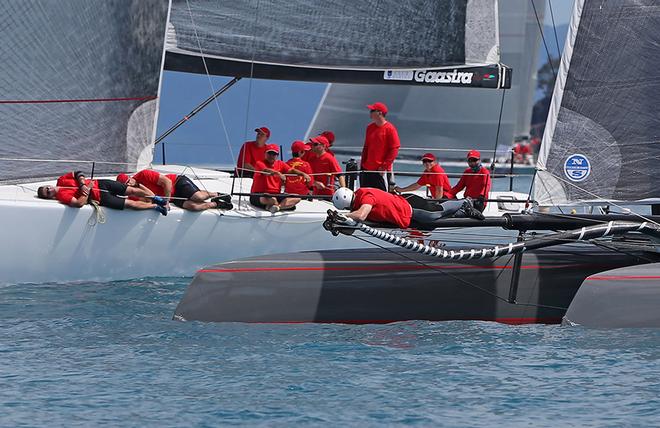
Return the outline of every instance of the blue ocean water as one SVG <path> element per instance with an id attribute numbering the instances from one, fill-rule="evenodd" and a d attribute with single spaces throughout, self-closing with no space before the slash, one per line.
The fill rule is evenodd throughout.
<path id="1" fill-rule="evenodd" d="M 213 324 L 172 322 L 172 313 L 189 280 L 178 277 L 105 283 L 18 285 L 0 288 L 0 426 L 86 426 L 103 425 L 154 426 L 215 426 L 229 424 L 285 426 L 296 424 L 369 426 L 384 425 L 459 426 L 658 426 L 660 422 L 660 330 L 597 330 L 543 325 L 509 326 L 486 322 L 408 322 L 385 325 L 325 325 Z"/>

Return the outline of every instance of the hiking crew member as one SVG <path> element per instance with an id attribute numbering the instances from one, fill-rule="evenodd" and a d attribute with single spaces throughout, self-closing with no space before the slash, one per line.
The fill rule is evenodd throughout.
<path id="1" fill-rule="evenodd" d="M 381 102 L 377 102 L 368 106 L 372 123 L 367 126 L 364 146 L 362 151 L 361 160 L 360 186 L 367 187 L 378 188 L 382 190 L 387 190 L 386 180 L 384 173 L 392 170 L 393 163 L 398 154 L 400 143 L 398 133 L 394 125 L 387 121 L 385 118 L 388 112 L 387 106 Z"/>
<path id="2" fill-rule="evenodd" d="M 489 170 L 482 165 L 480 159 L 480 152 L 476 150 L 470 150 L 467 155 L 467 161 L 469 166 L 463 173 L 459 181 L 451 190 L 452 195 L 457 195 L 461 190 L 465 189 L 464 193 L 464 197 L 469 197 L 473 199 L 475 207 L 481 211 L 485 210 L 486 204 L 485 198 L 487 200 L 491 186 L 490 174 Z"/>
<path id="3" fill-rule="evenodd" d="M 345 216 L 357 221 L 363 221 L 368 220 L 374 222 L 391 224 L 401 228 L 408 228 L 412 221 L 428 225 L 432 225 L 440 219 L 448 217 L 471 217 L 483 220 L 483 215 L 472 206 L 472 202 L 468 199 L 447 201 L 443 203 L 432 202 L 415 195 L 402 196 L 389 193 L 379 189 L 362 187 L 354 192 L 347 188 L 338 189 L 333 196 L 333 203 L 337 209 L 351 209 L 350 213 Z"/>
<path id="4" fill-rule="evenodd" d="M 246 177 L 251 178 L 255 169 L 256 162 L 264 160 L 266 148 L 266 141 L 270 138 L 271 134 L 270 130 L 266 127 L 255 128 L 256 138 L 254 141 L 249 141 L 244 143 L 240 150 L 237 162 L 237 175 L 240 177 Z"/>
<path id="5" fill-rule="evenodd" d="M 172 203 L 180 208 L 192 211 L 201 211 L 213 208 L 229 209 L 233 208 L 229 195 L 220 196 L 217 192 L 202 191 L 186 175 L 166 174 L 161 174 L 154 170 L 146 169 L 136 173 L 131 177 L 123 173 L 116 176 L 118 181 L 130 187 L 138 187 L 149 190 L 154 195 L 165 198 L 168 210 L 169 208 L 170 197 Z M 212 201 L 207 201 L 210 197 Z"/>
<path id="6" fill-rule="evenodd" d="M 130 200 L 122 196 L 132 196 L 145 198 L 150 196 L 149 192 L 136 188 L 129 188 L 125 185 L 113 180 L 88 180 L 80 171 L 68 173 L 58 178 L 56 186 L 42 186 L 38 188 L 37 196 L 42 199 L 56 199 L 61 203 L 73 207 L 80 208 L 92 200 L 105 207 L 122 210 L 126 207 L 131 209 L 140 210 L 153 209 L 158 211 L 163 215 L 167 215 L 167 209 L 163 206 L 166 202 L 162 199 L 154 199 L 154 202 L 147 202 L 140 200 Z"/>
<path id="7" fill-rule="evenodd" d="M 422 156 L 421 160 L 425 171 L 417 182 L 403 188 L 395 186 L 394 190 L 399 193 L 417 190 L 422 186 L 429 186 L 430 191 L 433 199 L 439 199 L 444 198 L 449 199 L 453 198 L 453 194 L 451 192 L 451 185 L 447 176 L 443 168 L 436 163 L 436 159 L 434 155 L 430 153 L 427 153 Z"/>
<path id="8" fill-rule="evenodd" d="M 251 193 L 265 193 L 276 195 L 281 193 L 282 183 L 287 179 L 283 174 L 290 173 L 300 175 L 304 178 L 306 182 L 311 182 L 311 177 L 307 174 L 289 166 L 288 164 L 278 159 L 279 151 L 279 146 L 272 144 L 266 146 L 265 160 L 257 162 L 252 186 Z M 273 213 L 283 210 L 295 208 L 296 198 L 287 198 L 283 196 L 268 196 L 250 195 L 250 203 L 257 207 L 267 209 Z"/>
<path id="9" fill-rule="evenodd" d="M 337 175 L 340 187 L 346 187 L 345 179 L 342 174 L 342 170 L 338 162 L 334 156 L 327 152 L 328 142 L 327 138 L 323 136 L 318 136 L 310 140 L 313 154 L 310 157 L 309 163 L 314 174 L 313 193 L 316 195 L 333 195 L 335 188 L 334 180 Z"/>
<path id="10" fill-rule="evenodd" d="M 303 141 L 296 141 L 291 145 L 292 158 L 286 162 L 288 166 L 309 175 L 313 173 L 310 164 L 301 158 L 303 154 L 309 151 L 308 147 Z M 312 176 L 310 182 L 308 182 L 301 176 L 287 176 L 285 184 L 285 193 L 289 194 L 306 195 L 310 194 L 310 187 L 314 181 Z M 300 198 L 291 198 L 293 202 L 297 203 L 300 202 Z"/>

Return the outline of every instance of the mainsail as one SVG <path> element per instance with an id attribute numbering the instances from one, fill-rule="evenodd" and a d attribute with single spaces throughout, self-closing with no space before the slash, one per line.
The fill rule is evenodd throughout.
<path id="1" fill-rule="evenodd" d="M 264 0 L 229 2 L 205 0 L 173 0 L 167 39 L 166 70 L 263 78 L 336 82 L 454 86 L 503 87 L 510 83 L 510 71 L 499 64 L 499 52 L 497 28 L 497 2 L 493 0 L 369 0 L 363 1 L 329 0 L 325 2 Z"/>
<path id="2" fill-rule="evenodd" d="M 660 157 L 660 116 L 657 109 L 660 91 L 660 6 L 656 0 L 634 0 L 598 1 L 576 0 L 565 48 L 555 88 L 538 164 L 539 169 L 535 187 L 535 199 L 542 205 L 559 205 L 595 201 L 636 201 L 660 197 L 656 171 Z"/>
<path id="3" fill-rule="evenodd" d="M 3 72 L 0 77 L 0 181 L 15 181 L 56 176 L 63 171 L 75 169 L 90 171 L 92 164 L 66 163 L 61 160 L 87 160 L 98 161 L 94 168 L 97 173 L 136 169 L 138 163 L 150 163 L 158 95 L 169 0 L 68 0 L 64 2 L 45 0 L 3 0 L 0 4 L 3 32 L 0 54 L 3 64 Z M 53 162 L 32 162 L 28 159 L 50 160 Z"/>

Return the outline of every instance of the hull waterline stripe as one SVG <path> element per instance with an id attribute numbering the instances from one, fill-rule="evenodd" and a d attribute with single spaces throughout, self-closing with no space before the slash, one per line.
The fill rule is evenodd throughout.
<path id="1" fill-rule="evenodd" d="M 512 269 L 512 266 L 504 265 L 489 266 L 469 265 L 443 265 L 439 266 L 435 265 L 388 265 L 384 266 L 365 266 L 343 267 L 320 267 L 312 266 L 290 267 L 265 267 L 243 268 L 235 268 L 201 269 L 196 272 L 201 273 L 231 273 L 254 272 L 300 271 L 394 271 L 417 270 L 454 269 L 489 269 L 487 270 L 497 269 L 501 270 Z M 577 265 L 571 264 L 569 265 L 543 266 L 539 265 L 529 265 L 521 266 L 520 269 L 562 269 L 570 267 L 583 267 L 586 265 Z"/>
<path id="2" fill-rule="evenodd" d="M 59 103 L 77 103 L 100 102 L 108 102 L 131 101 L 142 101 L 153 100 L 157 98 L 156 96 L 148 96 L 146 97 L 138 97 L 116 98 L 109 98 L 87 99 L 62 99 L 40 100 L 0 100 L 0 104 L 36 104 Z"/>
<path id="3" fill-rule="evenodd" d="M 645 276 L 641 275 L 619 276 L 595 276 L 586 278 L 586 280 L 660 280 L 660 276 Z"/>

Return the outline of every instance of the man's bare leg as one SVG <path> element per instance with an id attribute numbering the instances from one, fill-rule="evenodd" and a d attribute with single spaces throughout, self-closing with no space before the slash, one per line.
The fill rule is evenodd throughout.
<path id="1" fill-rule="evenodd" d="M 136 200 L 126 199 L 125 202 L 125 207 L 128 208 L 136 210 L 143 210 L 152 209 L 157 206 L 156 205 L 156 204 L 149 202 L 145 202 L 140 200 Z"/>
<path id="2" fill-rule="evenodd" d="M 197 202 L 204 202 L 205 200 L 219 195 L 219 193 L 217 192 L 200 191 L 202 190 L 199 191 L 194 193 L 189 199 L 190 201 Z"/>
<path id="3" fill-rule="evenodd" d="M 260 203 L 264 205 L 267 210 L 272 206 L 279 206 L 279 204 L 276 198 L 272 197 L 260 197 Z"/>
<path id="4" fill-rule="evenodd" d="M 201 211 L 214 208 L 217 208 L 217 203 L 213 202 L 198 202 L 190 200 L 186 200 L 182 205 L 183 209 L 191 211 Z"/>
<path id="5" fill-rule="evenodd" d="M 281 210 L 285 210 L 290 208 L 293 207 L 298 204 L 301 200 L 300 198 L 285 198 L 280 204 L 280 208 Z"/>

